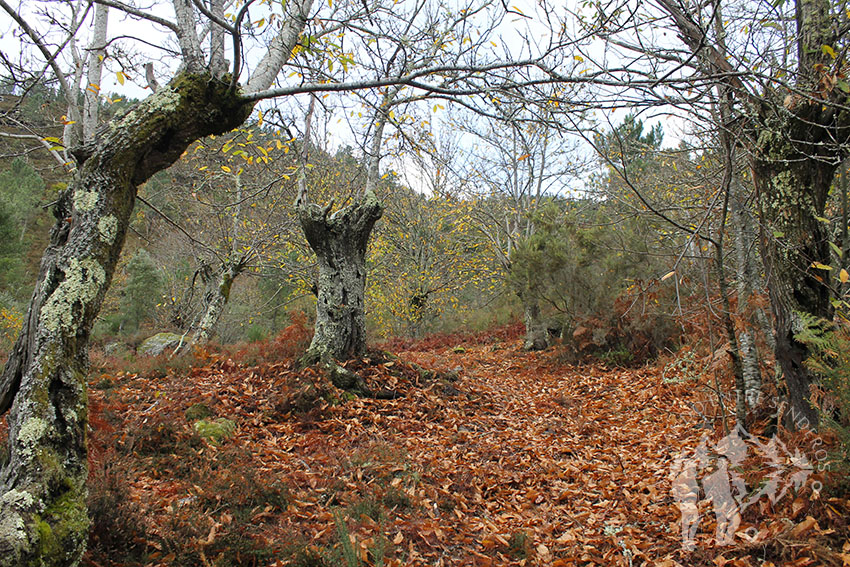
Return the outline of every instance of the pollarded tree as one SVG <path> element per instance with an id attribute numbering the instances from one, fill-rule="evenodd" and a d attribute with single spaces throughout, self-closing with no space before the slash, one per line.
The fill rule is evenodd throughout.
<path id="1" fill-rule="evenodd" d="M 376 195 L 381 144 L 388 111 L 379 108 L 376 112 L 376 123 L 366 181 L 361 192 L 347 206 L 332 212 L 333 200 L 325 207 L 310 202 L 306 173 L 310 135 L 305 136 L 303 159 L 299 180 L 299 194 L 295 205 L 306 240 L 317 257 L 318 275 L 316 284 L 317 316 L 313 338 L 304 359 L 305 363 L 344 361 L 361 355 L 365 352 L 366 344 L 364 299 L 366 276 L 365 260 L 368 243 L 373 227 L 384 211 Z M 305 130 L 310 131 L 315 99 L 311 99 Z"/>
<path id="2" fill-rule="evenodd" d="M 307 157 L 305 153 L 296 206 L 304 234 L 318 261 L 317 297 L 317 315 L 314 336 L 304 360 L 308 362 L 346 360 L 362 355 L 366 347 L 365 307 L 366 253 L 372 230 L 383 214 L 383 206 L 376 193 L 381 177 L 381 165 L 390 128 L 396 129 L 394 137 L 403 140 L 416 103 L 434 97 L 453 98 L 459 76 L 453 72 L 441 73 L 441 84 L 430 92 L 415 91 L 403 83 L 402 78 L 430 68 L 448 69 L 463 64 L 468 66 L 478 52 L 493 39 L 500 18 L 490 19 L 482 26 L 473 27 L 473 15 L 486 13 L 490 6 L 488 1 L 471 0 L 461 7 L 425 0 L 418 0 L 405 8 L 398 4 L 379 19 L 362 23 L 352 30 L 363 38 L 358 52 L 361 64 L 399 83 L 380 90 L 373 96 L 364 95 L 361 99 L 366 108 L 367 120 L 363 149 L 365 173 L 361 188 L 344 205 L 334 211 L 334 201 L 324 206 L 310 202 L 307 179 Z M 312 119 L 315 102 L 312 98 L 307 116 Z M 309 151 L 309 136 L 303 148 Z M 325 72 L 314 68 L 313 73 Z"/>

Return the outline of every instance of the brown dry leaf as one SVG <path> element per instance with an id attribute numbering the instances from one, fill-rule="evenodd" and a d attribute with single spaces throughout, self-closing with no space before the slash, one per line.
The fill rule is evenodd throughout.
<path id="1" fill-rule="evenodd" d="M 819 530 L 819 527 L 815 518 L 811 516 L 807 516 L 805 520 L 798 524 L 791 530 L 790 535 L 795 538 L 799 538 L 813 529 Z"/>
<path id="2" fill-rule="evenodd" d="M 809 500 L 808 500 L 802 496 L 798 496 L 793 502 L 791 506 L 791 513 L 790 518 L 795 519 L 799 516 L 801 512 L 808 508 L 809 504 Z"/>

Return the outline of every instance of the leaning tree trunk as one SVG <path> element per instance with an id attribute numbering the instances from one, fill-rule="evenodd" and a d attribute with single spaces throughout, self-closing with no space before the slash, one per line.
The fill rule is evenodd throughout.
<path id="1" fill-rule="evenodd" d="M 236 263 L 229 263 L 221 267 L 218 279 L 210 285 L 204 298 L 205 308 L 197 328 L 189 346 L 200 345 L 208 342 L 216 325 L 221 317 L 228 301 L 233 283 L 238 276 L 242 273 L 244 266 L 241 261 Z"/>
<path id="2" fill-rule="evenodd" d="M 317 286 L 317 316 L 313 338 L 304 359 L 306 363 L 350 360 L 363 354 L 366 346 L 364 301 L 366 274 L 365 258 L 369 238 L 374 225 L 382 215 L 383 207 L 374 194 L 368 193 L 364 198 L 332 214 L 329 207 L 322 208 L 314 204 L 299 205 L 299 219 L 310 247 L 317 254 L 319 271 Z"/>
<path id="3" fill-rule="evenodd" d="M 86 384 L 89 334 L 110 282 L 124 241 L 138 186 L 177 160 L 190 143 L 206 135 L 225 132 L 241 124 L 253 109 L 225 84 L 205 75 L 182 74 L 124 115 L 115 119 L 88 145 L 76 152 L 80 168 L 55 210 L 57 220 L 41 265 L 39 279 L 21 332 L 0 379 L 0 415 L 11 408 L 8 415 L 10 458 L 0 473 L 0 567 L 77 565 L 85 548 L 88 525 L 85 500 L 87 469 L 86 429 L 88 424 Z"/>
<path id="4" fill-rule="evenodd" d="M 783 372 L 791 411 L 785 424 L 798 429 L 818 426 L 818 413 L 809 398 L 814 376 L 803 364 L 809 353 L 807 346 L 795 338 L 802 328 L 801 314 L 829 319 L 832 315 L 829 286 L 825 283 L 830 274 L 816 266 L 830 264 L 830 253 L 828 227 L 821 221 L 837 165 L 833 155 L 829 155 L 833 131 L 816 125 L 824 123 L 820 103 L 815 103 L 798 110 L 796 116 L 786 113 L 785 119 L 766 124 L 758 140 L 758 153 L 754 156 L 753 171 L 760 204 L 762 227 L 762 253 L 767 273 L 767 282 L 774 319 L 776 358 Z"/>
<path id="5" fill-rule="evenodd" d="M 526 331 L 524 345 L 524 350 L 543 350 L 549 346 L 548 334 L 548 330 L 541 318 L 540 306 L 536 298 L 527 295 L 521 297 L 523 303 L 524 313 L 524 320 Z"/>

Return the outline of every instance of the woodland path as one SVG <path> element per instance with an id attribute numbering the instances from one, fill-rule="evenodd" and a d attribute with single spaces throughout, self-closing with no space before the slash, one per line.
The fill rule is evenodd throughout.
<path id="1" fill-rule="evenodd" d="M 706 505 L 694 554 L 682 551 L 679 509 L 672 495 L 670 477 L 676 455 L 694 449 L 706 433 L 692 407 L 708 398 L 695 382 L 666 383 L 657 368 L 610 369 L 600 365 L 570 366 L 559 361 L 555 352 L 523 353 L 518 340 L 399 352 L 400 360 L 372 360 L 357 369 L 372 386 L 396 388 L 405 395 L 395 400 L 350 399 L 337 403 L 313 370 L 295 372 L 287 361 L 250 366 L 216 355 L 186 372 L 153 379 L 121 375 L 111 393 L 92 392 L 96 428 L 106 414 L 124 411 L 124 423 L 107 426 L 119 451 L 132 456 L 132 500 L 144 508 L 151 541 L 161 565 L 173 565 L 175 554 L 188 545 L 208 559 L 228 553 L 236 541 L 251 540 L 279 558 L 257 564 L 281 566 L 295 564 L 285 555 L 298 546 L 324 553 L 340 547 L 340 519 L 367 566 L 379 564 L 375 550 L 384 546 L 384 566 L 588 566 L 761 565 L 743 545 L 731 550 L 713 547 L 714 523 Z M 237 423 L 236 435 L 219 446 L 192 444 L 184 410 L 200 402 Z M 807 517 L 807 507 L 794 510 L 794 522 L 766 514 L 755 528 L 775 536 Z M 408 363 L 431 369 L 460 370 L 458 381 L 421 381 Z M 286 498 L 263 505 L 275 486 L 286 486 Z M 162 429 L 175 429 L 160 449 Z M 789 558 L 805 556 L 805 548 L 797 545 Z"/>
<path id="2" fill-rule="evenodd" d="M 552 353 L 525 353 L 512 344 L 510 354 L 484 346 L 471 347 L 464 353 L 409 353 L 410 359 L 423 366 L 446 367 L 459 364 L 465 371 L 460 386 L 468 392 L 445 406 L 443 422 L 426 428 L 407 449 L 411 455 L 419 453 L 423 462 L 435 462 L 444 476 L 454 480 L 450 488 L 481 519 L 456 526 L 459 531 L 474 528 L 482 547 L 497 549 L 518 529 L 533 536 L 534 559 L 541 564 L 597 562 L 608 565 L 629 565 L 629 557 L 655 560 L 668 554 L 679 544 L 678 510 L 671 496 L 669 475 L 673 458 L 686 444 L 699 442 L 681 387 L 664 385 L 655 370 L 610 370 L 600 366 L 565 367 L 552 360 Z"/>

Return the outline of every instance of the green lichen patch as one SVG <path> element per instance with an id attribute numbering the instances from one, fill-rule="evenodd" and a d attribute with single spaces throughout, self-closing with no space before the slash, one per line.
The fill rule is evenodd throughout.
<path id="1" fill-rule="evenodd" d="M 173 112 L 178 108 L 181 101 L 181 96 L 175 89 L 167 88 L 162 92 L 157 94 L 161 95 L 151 99 L 155 106 L 154 107 L 166 112 Z"/>
<path id="2" fill-rule="evenodd" d="M 236 429 L 236 424 L 231 420 L 224 418 L 218 418 L 214 420 L 202 419 L 194 423 L 193 427 L 196 433 L 202 438 L 207 440 L 211 443 L 216 445 L 233 436 Z"/>
<path id="3" fill-rule="evenodd" d="M 110 123 L 110 128 L 117 132 L 121 132 L 126 129 L 131 128 L 136 124 L 143 121 L 143 116 L 147 114 L 151 111 L 166 112 L 172 112 L 177 109 L 180 103 L 180 94 L 170 85 L 166 85 L 153 96 L 149 97 L 145 102 L 143 106 L 136 107 L 128 112 L 119 120 Z"/>
<path id="4" fill-rule="evenodd" d="M 112 215 L 107 215 L 98 220 L 98 229 L 100 240 L 110 245 L 114 241 L 118 231 L 118 221 L 116 217 Z"/>
<path id="5" fill-rule="evenodd" d="M 96 207 L 98 200 L 98 192 L 88 191 L 81 189 L 79 189 L 74 192 L 73 197 L 74 208 L 80 212 L 87 212 L 92 210 Z"/>
<path id="6" fill-rule="evenodd" d="M 20 556 L 23 550 L 28 543 L 28 537 L 25 523 L 21 513 L 31 508 L 35 502 L 34 498 L 30 493 L 13 489 L 0 496 L 0 508 L 3 512 L 0 516 L 0 540 L 12 545 L 12 558 L 0 558 L 0 566 L 4 559 L 14 560 Z"/>
<path id="7" fill-rule="evenodd" d="M 12 507 L 20 509 L 29 509 L 36 501 L 30 492 L 13 489 L 0 496 L 0 503 L 2 503 L 3 507 Z"/>
<path id="8" fill-rule="evenodd" d="M 106 273 L 102 266 L 95 260 L 90 258 L 82 259 L 71 258 L 69 266 L 65 273 L 65 279 L 57 288 L 45 303 L 41 310 L 41 322 L 49 331 L 56 332 L 71 330 L 75 319 L 74 308 L 76 304 L 85 305 L 94 299 L 102 288 L 106 281 Z"/>
<path id="9" fill-rule="evenodd" d="M 32 417 L 23 424 L 18 432 L 17 441 L 19 445 L 21 454 L 25 457 L 31 457 L 34 453 L 35 448 L 37 447 L 48 428 L 47 421 L 37 417 Z"/>

